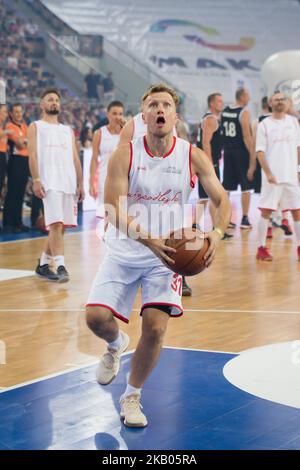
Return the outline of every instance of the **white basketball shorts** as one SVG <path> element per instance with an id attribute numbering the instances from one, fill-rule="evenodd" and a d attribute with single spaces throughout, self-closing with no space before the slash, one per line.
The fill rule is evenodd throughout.
<path id="1" fill-rule="evenodd" d="M 66 194 L 60 191 L 48 190 L 46 194 L 45 198 L 43 198 L 44 210 L 45 224 L 47 228 L 52 224 L 61 222 L 65 227 L 77 227 L 77 199 L 76 195 L 72 194 Z"/>
<path id="2" fill-rule="evenodd" d="M 163 266 L 156 266 L 148 268 L 134 268 L 121 265 L 114 261 L 107 255 L 101 264 L 88 297 L 87 306 L 100 306 L 105 307 L 111 310 L 114 316 L 127 323 L 129 319 L 139 286 L 142 290 L 142 300 L 141 315 L 144 308 L 149 307 L 153 304 L 157 304 L 170 307 L 170 316 L 177 317 L 181 316 L 183 312 L 181 300 L 182 286 L 182 277 Z"/>
<path id="3" fill-rule="evenodd" d="M 268 182 L 263 182 L 261 191 L 261 195 L 258 207 L 261 209 L 268 209 L 273 211 L 277 210 L 279 206 L 282 211 L 293 210 L 300 209 L 300 186 L 286 183 L 272 184 Z"/>

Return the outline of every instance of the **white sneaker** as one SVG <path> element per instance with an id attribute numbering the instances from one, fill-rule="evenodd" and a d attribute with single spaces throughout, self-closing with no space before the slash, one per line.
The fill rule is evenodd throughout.
<path id="1" fill-rule="evenodd" d="M 128 427 L 146 427 L 148 423 L 145 415 L 141 412 L 142 406 L 140 402 L 141 395 L 136 393 L 134 394 L 130 394 L 125 397 L 121 396 L 120 401 L 121 410 L 120 413 L 120 417 L 124 420 L 124 424 Z"/>
<path id="2" fill-rule="evenodd" d="M 125 332 L 120 332 L 123 337 L 123 342 L 120 348 L 116 350 L 107 348 L 107 350 L 101 358 L 98 366 L 96 372 L 96 378 L 99 384 L 103 385 L 107 385 L 112 382 L 117 375 L 119 371 L 120 365 L 120 357 L 122 353 L 126 351 L 130 341 L 129 337 Z"/>

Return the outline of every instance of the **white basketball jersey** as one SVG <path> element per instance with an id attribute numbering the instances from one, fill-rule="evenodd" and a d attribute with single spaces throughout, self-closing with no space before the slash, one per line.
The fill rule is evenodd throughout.
<path id="1" fill-rule="evenodd" d="M 39 119 L 39 121 L 35 121 L 37 132 L 37 153 L 39 172 L 40 178 L 45 191 L 52 190 L 61 191 L 67 194 L 75 194 L 77 185 L 76 173 L 73 156 L 72 132 L 70 127 L 62 124 L 51 124 Z"/>
<path id="2" fill-rule="evenodd" d="M 134 125 L 132 139 L 130 140 L 135 140 L 139 137 L 143 136 L 147 134 L 147 126 L 144 121 L 142 117 L 142 113 L 139 113 L 133 117 L 133 127 Z M 177 136 L 177 132 L 175 126 L 173 130 L 173 134 L 176 138 Z"/>
<path id="3" fill-rule="evenodd" d="M 193 186 L 191 171 L 191 145 L 185 140 L 173 137 L 173 144 L 168 154 L 161 157 L 156 157 L 151 154 L 147 146 L 146 135 L 130 143 L 132 155 L 129 176 L 128 194 L 124 201 L 128 207 L 123 209 L 130 215 L 134 217 L 136 223 L 140 224 L 143 230 L 149 233 L 154 237 L 158 237 L 168 234 L 172 231 L 184 226 L 184 205 L 188 203 L 189 196 Z M 117 230 L 115 226 L 110 223 L 105 236 L 109 255 L 118 263 L 134 267 L 148 267 L 161 265 L 162 261 L 148 248 Z"/>
<path id="4" fill-rule="evenodd" d="M 112 134 L 108 129 L 106 125 L 100 128 L 101 134 L 99 152 L 100 174 L 106 176 L 108 160 L 113 151 L 115 150 L 118 145 L 120 137 L 120 134 Z"/>

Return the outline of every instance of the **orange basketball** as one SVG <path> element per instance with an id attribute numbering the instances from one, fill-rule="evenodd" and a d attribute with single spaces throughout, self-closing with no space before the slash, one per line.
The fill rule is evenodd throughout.
<path id="1" fill-rule="evenodd" d="M 205 263 L 204 256 L 209 247 L 209 240 L 204 238 L 204 234 L 200 230 L 191 228 L 181 228 L 170 234 L 170 238 L 167 238 L 166 245 L 176 249 L 176 253 L 168 255 L 175 261 L 174 265 L 167 264 L 171 270 L 179 274 L 186 276 L 192 276 L 201 272 L 206 268 Z"/>

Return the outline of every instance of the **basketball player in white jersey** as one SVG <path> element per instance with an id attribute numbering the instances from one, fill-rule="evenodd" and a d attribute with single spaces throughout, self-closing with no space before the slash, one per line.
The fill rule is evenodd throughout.
<path id="1" fill-rule="evenodd" d="M 216 229 L 205 235 L 210 240 L 210 247 L 206 255 L 207 268 L 214 259 L 216 248 L 229 222 L 231 210 L 228 196 L 217 178 L 212 165 L 204 152 L 191 146 L 187 141 L 173 136 L 173 128 L 177 120 L 176 107 L 178 98 L 174 90 L 163 84 L 151 86 L 143 97 L 143 116 L 147 125 L 147 135 L 119 147 L 112 155 L 109 162 L 105 188 L 105 200 L 110 222 L 106 235 L 107 252 L 94 281 L 86 306 L 87 324 L 94 333 L 108 343 L 107 351 L 102 357 L 96 372 L 97 381 L 103 385 L 109 384 L 117 375 L 120 365 L 120 356 L 128 347 L 129 337 L 120 330 L 115 317 L 128 323 L 138 288 L 142 287 L 142 334 L 132 360 L 130 375 L 126 389 L 120 400 L 121 414 L 125 425 L 131 427 L 145 427 L 148 420 L 141 410 L 140 400 L 142 386 L 158 361 L 169 318 L 182 315 L 181 294 L 182 279 L 180 275 L 174 273 L 166 266 L 165 262 L 174 263 L 170 257 L 175 250 L 167 246 L 165 242 L 170 230 L 182 227 L 184 222 L 183 206 L 187 203 L 193 184 L 193 176 L 197 174 L 216 207 Z M 173 226 L 168 222 L 173 214 Z M 133 214 L 138 214 L 137 221 Z"/>
<path id="2" fill-rule="evenodd" d="M 142 111 L 127 122 L 123 128 L 120 135 L 120 140 L 119 145 L 125 144 L 147 134 L 147 125 L 144 120 Z M 182 120 L 178 119 L 173 129 L 173 135 L 181 138 L 187 141 L 189 140 L 184 124 Z M 182 278 L 182 296 L 192 296 L 192 291 L 191 287 L 187 283 L 184 275 Z"/>
<path id="3" fill-rule="evenodd" d="M 286 114 L 286 98 L 281 92 L 275 92 L 271 99 L 272 115 L 263 120 L 258 126 L 257 130 L 256 145 L 256 150 L 262 169 L 262 184 L 261 197 L 259 203 L 259 207 L 261 211 L 261 216 L 258 226 L 258 248 L 256 258 L 263 261 L 272 261 L 273 258 L 266 246 L 266 240 L 268 224 L 269 219 L 273 211 L 276 211 L 280 207 L 283 212 L 290 210 L 294 221 L 294 228 L 297 241 L 297 257 L 300 262 L 300 190 L 299 186 L 300 174 L 300 129 L 297 119 L 293 116 Z"/>
<path id="4" fill-rule="evenodd" d="M 40 277 L 52 281 L 65 282 L 69 281 L 69 275 L 65 267 L 63 238 L 65 227 L 77 226 L 77 202 L 81 202 L 84 196 L 81 164 L 77 153 L 74 134 L 69 126 L 63 125 L 58 122 L 61 105 L 59 92 L 55 89 L 48 89 L 41 95 L 41 102 L 42 118 L 29 126 L 28 135 L 29 164 L 33 182 L 33 191 L 36 196 L 43 199 L 45 222 L 46 226 L 49 231 L 47 242 L 36 269 L 36 274 Z M 53 272 L 49 266 L 53 260 L 56 265 L 57 273 Z"/>
<path id="5" fill-rule="evenodd" d="M 105 218 L 104 201 L 104 187 L 107 171 L 107 166 L 109 158 L 118 145 L 121 131 L 124 124 L 125 124 L 124 113 L 124 105 L 119 101 L 113 101 L 108 105 L 107 110 L 108 125 L 102 127 L 95 131 L 93 138 L 93 150 L 90 168 L 90 195 L 95 198 L 98 198 L 97 203 L 97 207 L 96 214 L 98 218 Z M 98 178 L 97 182 L 97 173 L 99 169 Z"/>

